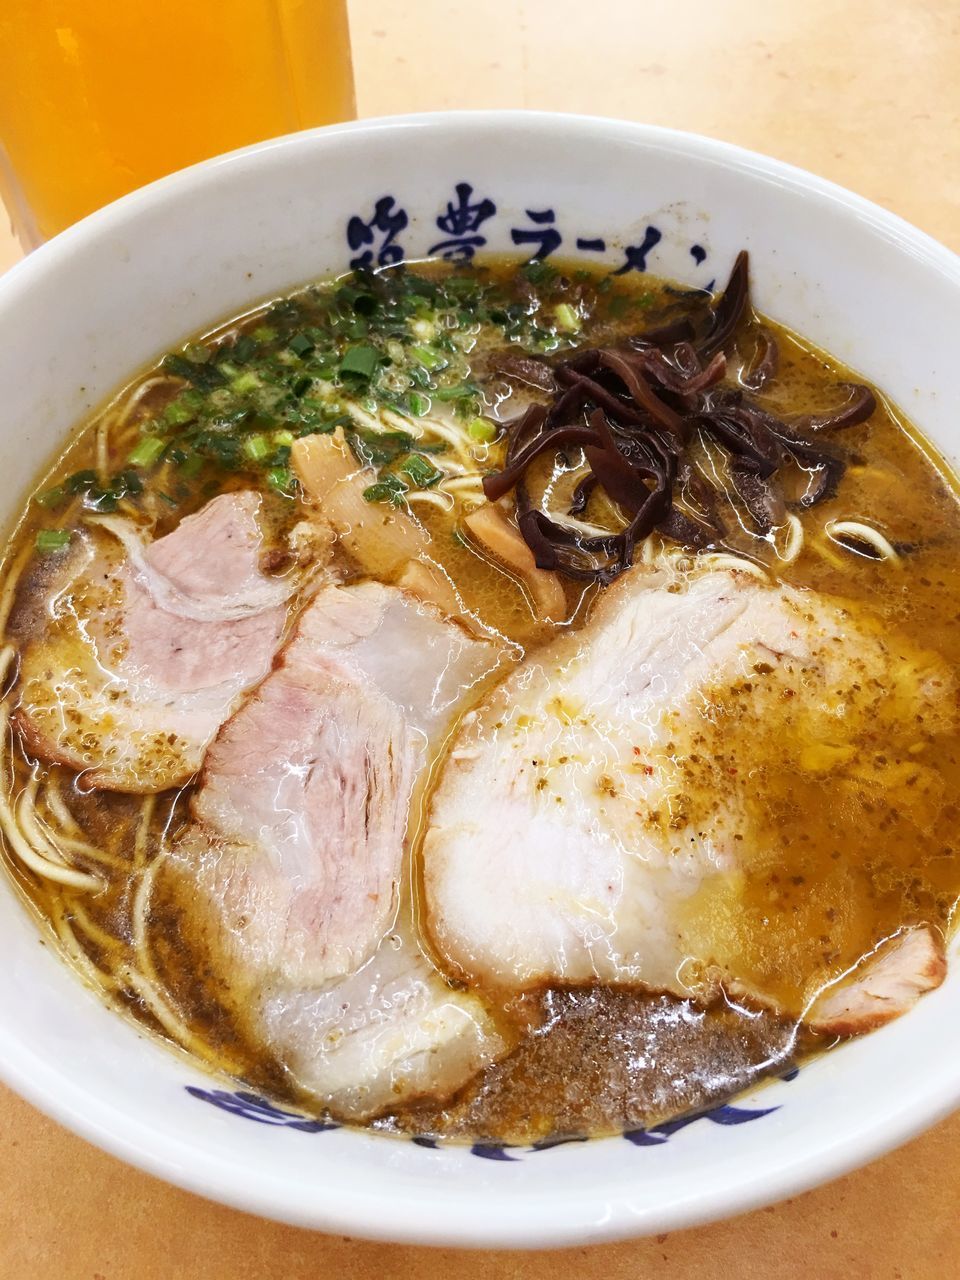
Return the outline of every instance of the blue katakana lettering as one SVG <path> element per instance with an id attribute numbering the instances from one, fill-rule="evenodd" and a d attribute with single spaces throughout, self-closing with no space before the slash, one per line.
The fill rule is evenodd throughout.
<path id="1" fill-rule="evenodd" d="M 528 229 L 511 228 L 511 238 L 515 245 L 532 244 L 536 247 L 531 259 L 544 259 L 554 252 L 562 243 L 562 236 L 553 224 L 555 220 L 554 209 L 537 210 L 527 209 L 526 214 L 536 226 Z"/>
<path id="2" fill-rule="evenodd" d="M 633 271 L 645 272 L 647 268 L 646 258 L 649 253 L 662 239 L 662 234 L 655 226 L 648 226 L 641 244 L 624 248 L 626 260 L 623 266 L 612 274 L 618 275 Z"/>

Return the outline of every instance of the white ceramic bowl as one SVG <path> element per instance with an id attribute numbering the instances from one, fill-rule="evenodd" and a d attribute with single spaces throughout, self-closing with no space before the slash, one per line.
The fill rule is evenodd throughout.
<path id="1" fill-rule="evenodd" d="M 135 372 L 198 329 L 316 277 L 342 272 L 358 255 L 423 257 L 444 241 L 478 235 L 488 250 L 532 253 L 543 233 L 562 238 L 562 252 L 619 267 L 647 243 L 649 270 L 696 286 L 723 279 L 738 248 L 749 248 L 758 307 L 833 353 L 890 394 L 949 458 L 958 453 L 956 345 L 960 312 L 960 261 L 887 212 L 812 176 L 717 142 L 628 123 L 538 114 L 480 113 L 397 118 L 304 133 L 213 160 L 129 196 L 55 239 L 0 280 L 0 440 L 4 469 L 2 519 L 12 522 L 34 477 L 74 424 Z M 804 1067 L 791 1082 L 777 1082 L 691 1123 L 620 1138 L 539 1149 L 445 1149 L 302 1123 L 298 1116 L 231 1091 L 103 1006 L 38 938 L 38 929 L 8 885 L 0 887 L 0 1074 L 15 1090 L 85 1138 L 163 1178 L 243 1209 L 304 1226 L 395 1240 L 497 1246 L 558 1246 L 676 1228 L 761 1205 L 842 1173 L 911 1136 L 960 1103 L 960 1066 L 953 1030 L 960 1020 L 960 967 L 907 1017 Z M 497 207 L 481 220 L 458 212 L 483 200 Z"/>

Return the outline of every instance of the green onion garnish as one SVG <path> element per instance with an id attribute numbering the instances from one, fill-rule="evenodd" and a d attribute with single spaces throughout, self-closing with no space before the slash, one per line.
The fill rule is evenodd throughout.
<path id="1" fill-rule="evenodd" d="M 257 390 L 262 385 L 260 377 L 251 370 L 245 370 L 232 379 L 230 383 L 230 390 L 237 395 L 245 395 Z"/>
<path id="2" fill-rule="evenodd" d="M 303 357 L 314 349 L 315 345 L 314 341 L 307 335 L 303 333 L 297 333 L 287 343 L 288 347 L 299 356 Z"/>
<path id="3" fill-rule="evenodd" d="M 74 473 L 65 480 L 65 487 L 68 492 L 74 494 L 86 491 L 97 485 L 97 472 L 88 469 Z"/>
<path id="4" fill-rule="evenodd" d="M 168 425 L 182 425 L 192 420 L 196 415 L 196 410 L 182 399 L 178 398 L 167 405 L 163 411 L 163 418 Z"/>
<path id="5" fill-rule="evenodd" d="M 202 468 L 203 464 L 203 458 L 198 454 L 194 453 L 187 456 L 180 467 L 180 471 L 182 475 L 188 478 L 192 477 L 198 473 Z"/>
<path id="6" fill-rule="evenodd" d="M 224 374 L 214 365 L 209 363 L 196 363 L 176 353 L 171 353 L 164 358 L 162 365 L 169 372 L 187 381 L 203 390 L 211 390 L 225 384 Z"/>
<path id="7" fill-rule="evenodd" d="M 267 479 L 270 487 L 284 496 L 292 497 L 294 493 L 294 481 L 291 471 L 286 467 L 274 467 L 267 471 Z"/>
<path id="8" fill-rule="evenodd" d="M 272 452 L 271 444 L 266 435 L 260 434 L 254 434 L 246 437 L 243 442 L 243 450 L 246 456 L 253 461 L 261 461 Z"/>
<path id="9" fill-rule="evenodd" d="M 429 488 L 443 478 L 444 473 L 433 465 L 425 458 L 417 454 L 412 454 L 400 465 L 400 470 L 412 479 L 415 484 L 422 488 Z"/>
<path id="10" fill-rule="evenodd" d="M 541 259 L 534 258 L 523 266 L 522 271 L 530 282 L 534 284 L 546 284 L 552 281 L 558 274 L 554 267 Z"/>
<path id="11" fill-rule="evenodd" d="M 441 388 L 433 392 L 433 398 L 439 401 L 449 402 L 477 396 L 479 392 L 477 385 L 471 382 L 452 387 Z"/>
<path id="12" fill-rule="evenodd" d="M 431 402 L 429 398 L 417 392 L 410 391 L 407 396 L 407 406 L 411 414 L 417 417 L 421 417 L 429 411 Z"/>
<path id="13" fill-rule="evenodd" d="M 578 332 L 582 326 L 581 317 L 570 303 L 561 303 L 555 307 L 553 312 L 557 328 L 565 332 L 573 333 Z"/>
<path id="14" fill-rule="evenodd" d="M 127 461 L 130 465 L 138 467 L 150 467 L 158 460 L 163 453 L 167 443 L 165 438 L 153 436 L 148 436 L 140 441 L 128 455 Z"/>
<path id="15" fill-rule="evenodd" d="M 413 333 L 423 341 L 430 341 L 436 336 L 436 325 L 429 320 L 422 318 L 414 321 L 410 327 Z"/>
<path id="16" fill-rule="evenodd" d="M 355 456 L 363 465 L 381 466 L 392 462 L 402 455 L 410 452 L 414 438 L 405 432 L 352 431 L 347 431 L 347 439 Z"/>
<path id="17" fill-rule="evenodd" d="M 372 503 L 389 503 L 395 506 L 402 506 L 407 492 L 407 485 L 396 475 L 387 475 L 383 479 L 363 490 L 363 496 L 366 501 Z"/>
<path id="18" fill-rule="evenodd" d="M 233 345 L 230 352 L 234 361 L 238 363 L 243 364 L 255 354 L 258 344 L 249 334 L 242 334 Z"/>
<path id="19" fill-rule="evenodd" d="M 66 495 L 63 485 L 56 485 L 36 495 L 34 500 L 40 506 L 46 508 L 53 508 L 59 505 L 64 499 Z"/>
<path id="20" fill-rule="evenodd" d="M 492 443 L 497 437 L 498 429 L 492 422 L 482 417 L 477 417 L 471 421 L 467 428 L 469 436 L 474 440 L 481 443 Z"/>
<path id="21" fill-rule="evenodd" d="M 61 550 L 69 544 L 71 537 L 69 530 L 53 529 L 43 529 L 36 534 L 35 545 L 37 551 L 44 554 Z"/>
<path id="22" fill-rule="evenodd" d="M 341 376 L 347 375 L 369 380 L 373 375 L 379 362 L 380 356 L 376 348 L 368 345 L 358 345 L 348 349 L 340 362 L 339 371 Z"/>
<path id="23" fill-rule="evenodd" d="M 435 351 L 423 346 L 413 346 L 411 349 L 411 355 L 415 357 L 420 363 L 429 369 L 436 369 L 444 366 L 448 363 L 444 357 Z"/>

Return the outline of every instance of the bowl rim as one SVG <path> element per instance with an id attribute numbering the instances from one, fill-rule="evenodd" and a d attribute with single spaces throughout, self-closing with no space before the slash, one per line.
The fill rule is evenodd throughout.
<path id="1" fill-rule="evenodd" d="M 378 1204 L 377 1221 L 372 1220 L 369 1195 L 328 1183 L 322 1204 L 275 1176 L 255 1176 L 225 1158 L 132 1117 L 75 1083 L 67 1071 L 39 1056 L 27 1042 L 0 1023 L 0 1078 L 22 1097 L 69 1130 L 121 1160 L 184 1189 L 244 1211 L 302 1227 L 402 1243 L 488 1247 L 539 1248 L 608 1241 L 698 1225 L 758 1208 L 832 1180 L 904 1143 L 960 1106 L 960 1072 L 949 1073 L 944 1064 L 924 1077 L 924 1086 L 874 1122 L 826 1147 L 784 1158 L 764 1170 L 762 1181 L 750 1168 L 705 1193 L 685 1194 L 651 1209 L 631 1186 L 615 1194 L 607 1187 L 587 1206 L 580 1191 L 564 1196 L 519 1196 L 507 1186 L 482 1196 L 444 1197 L 440 1215 L 432 1198 L 399 1188 L 389 1205 Z M 256 164 L 262 155 L 308 148 L 327 138 L 355 138 L 428 129 L 479 135 L 485 131 L 564 132 L 576 141 L 596 136 L 634 142 L 762 179 L 851 214 L 874 233 L 960 287 L 960 256 L 899 216 L 830 181 L 776 159 L 694 133 L 601 116 L 515 109 L 427 112 L 375 117 L 288 134 L 217 156 L 160 179 L 89 215 L 16 263 L 0 279 L 0 309 L 15 306 L 18 296 L 49 276 L 90 241 L 111 236 L 144 209 L 156 209 L 214 183 L 220 169 Z"/>

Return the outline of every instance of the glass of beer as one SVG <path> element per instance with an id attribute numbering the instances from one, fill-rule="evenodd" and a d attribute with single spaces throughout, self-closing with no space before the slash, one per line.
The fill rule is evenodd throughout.
<path id="1" fill-rule="evenodd" d="M 221 152 L 298 129 L 353 117 L 355 105 L 345 0 L 116 0 L 2 0 L 0 7 L 0 189 L 21 243 L 27 250 L 115 198 L 162 175 Z"/>

